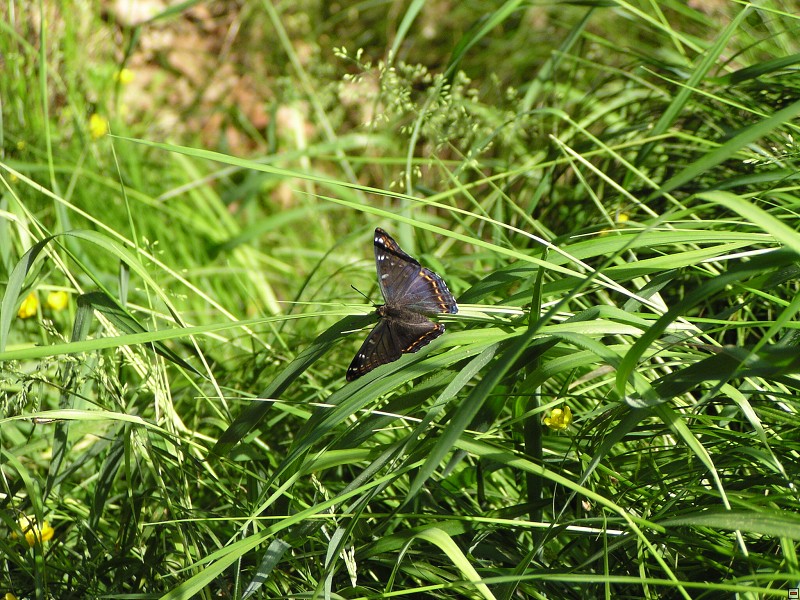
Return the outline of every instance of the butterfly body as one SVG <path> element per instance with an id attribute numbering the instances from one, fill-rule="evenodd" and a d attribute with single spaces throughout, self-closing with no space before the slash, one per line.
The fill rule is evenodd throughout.
<path id="1" fill-rule="evenodd" d="M 424 314 L 403 308 L 386 305 L 382 305 L 377 307 L 376 308 L 376 312 L 380 318 L 409 323 L 413 323 L 430 322 Z"/>
<path id="2" fill-rule="evenodd" d="M 374 239 L 375 254 L 379 285 L 386 304 L 377 307 L 379 322 L 370 333 L 350 365 L 346 375 L 347 381 L 352 381 L 379 366 L 399 359 L 402 354 L 416 352 L 444 332 L 444 325 L 432 321 L 426 316 L 442 313 L 457 314 L 458 308 L 456 302 L 443 280 L 437 274 L 422 266 L 414 259 L 403 251 L 385 231 L 377 227 Z"/>

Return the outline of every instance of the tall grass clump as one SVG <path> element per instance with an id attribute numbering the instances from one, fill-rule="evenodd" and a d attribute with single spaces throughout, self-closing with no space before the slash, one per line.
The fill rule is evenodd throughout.
<path id="1" fill-rule="evenodd" d="M 108 6 L 102 14 L 80 3 L 8 3 L 1 9 L 0 238 L 0 591 L 21 598 L 392 598 L 783 598 L 800 584 L 798 494 L 798 254 L 800 250 L 796 125 L 800 107 L 798 20 L 790 3 L 664 2 L 496 3 L 286 4 L 249 0 L 239 3 L 185 3 L 143 15 Z M 424 348 L 346 384 L 344 370 L 376 317 L 352 285 L 379 304 L 371 232 L 387 229 L 410 254 L 443 277 L 459 301 L 459 314 L 440 317 L 448 332 Z"/>

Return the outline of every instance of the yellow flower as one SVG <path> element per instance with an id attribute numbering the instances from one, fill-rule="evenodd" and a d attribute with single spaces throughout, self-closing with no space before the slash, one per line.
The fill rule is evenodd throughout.
<path id="1" fill-rule="evenodd" d="M 48 294 L 46 303 L 48 307 L 55 311 L 59 311 L 63 310 L 67 307 L 69 299 L 68 293 L 64 291 L 55 291 Z"/>
<path id="2" fill-rule="evenodd" d="M 133 81 L 134 77 L 134 72 L 127 68 L 123 68 L 114 74 L 114 79 L 123 85 L 127 85 Z"/>
<path id="3" fill-rule="evenodd" d="M 99 139 L 108 133 L 108 120 L 104 117 L 96 113 L 91 115 L 89 123 L 89 128 L 90 134 L 93 139 Z"/>
<path id="4" fill-rule="evenodd" d="M 22 151 L 26 149 L 26 142 L 23 140 L 19 140 L 16 144 L 17 150 Z"/>
<path id="5" fill-rule="evenodd" d="M 48 521 L 44 520 L 41 528 L 36 524 L 36 519 L 23 515 L 18 520 L 19 527 L 23 532 L 27 543 L 32 547 L 35 545 L 37 540 L 44 542 L 49 541 L 54 536 L 54 529 L 49 525 Z M 12 533 L 12 538 L 18 538 L 17 534 Z"/>
<path id="6" fill-rule="evenodd" d="M 6 593 L 4 596 L 4 600 L 17 600 L 17 597 L 12 593 Z"/>
<path id="7" fill-rule="evenodd" d="M 26 319 L 35 316 L 37 313 L 39 303 L 36 295 L 34 292 L 30 292 L 20 306 L 18 312 L 18 316 L 23 319 Z"/>
<path id="8" fill-rule="evenodd" d="M 569 406 L 565 405 L 563 409 L 559 408 L 556 408 L 552 410 L 549 416 L 544 419 L 544 422 L 546 426 L 555 431 L 562 431 L 568 428 L 572 421 L 573 416 Z"/>

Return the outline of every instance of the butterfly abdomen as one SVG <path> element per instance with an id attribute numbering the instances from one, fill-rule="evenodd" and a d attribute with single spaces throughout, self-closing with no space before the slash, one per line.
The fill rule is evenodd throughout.
<path id="1" fill-rule="evenodd" d="M 388 319 L 411 323 L 420 323 L 428 321 L 427 317 L 420 313 L 403 308 L 384 305 L 377 307 L 377 313 L 380 317 Z"/>

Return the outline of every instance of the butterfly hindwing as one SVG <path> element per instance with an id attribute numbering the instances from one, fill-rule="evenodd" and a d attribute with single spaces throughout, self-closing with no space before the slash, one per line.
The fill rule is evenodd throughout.
<path id="1" fill-rule="evenodd" d="M 348 368 L 346 376 L 347 381 L 352 381 L 381 365 L 392 362 L 400 358 L 403 353 L 414 353 L 444 332 L 444 326 L 426 319 L 413 322 L 408 322 L 387 317 L 380 319 L 377 325 L 370 332 Z"/>
<path id="2" fill-rule="evenodd" d="M 387 305 L 425 314 L 456 313 L 458 309 L 455 300 L 442 279 L 437 274 L 422 266 L 414 259 L 403 251 L 395 241 L 382 229 L 378 228 L 375 230 L 374 247 L 379 284 Z"/>
<path id="3" fill-rule="evenodd" d="M 388 320 L 389 330 L 397 344 L 401 347 L 401 353 L 412 353 L 416 352 L 444 333 L 445 329 L 444 325 L 425 319 L 417 322 L 412 322 L 393 320 Z"/>

